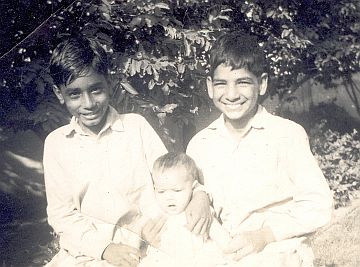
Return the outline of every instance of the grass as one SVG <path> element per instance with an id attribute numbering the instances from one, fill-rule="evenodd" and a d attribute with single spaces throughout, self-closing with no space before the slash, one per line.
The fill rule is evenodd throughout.
<path id="1" fill-rule="evenodd" d="M 355 267 L 360 266 L 360 199 L 358 199 L 353 201 L 351 206 L 339 209 L 335 211 L 335 216 L 332 223 L 327 227 L 317 232 L 310 240 L 313 248 L 316 259 L 315 262 L 315 266 L 324 266 Z"/>
<path id="2" fill-rule="evenodd" d="M 0 146 L 0 169 L 1 173 L 0 188 L 0 267 L 42 266 L 54 256 L 58 248 L 57 241 L 52 234 L 45 217 L 46 202 L 43 185 L 42 174 L 39 170 L 42 150 L 41 143 L 32 136 L 26 135 L 11 142 L 14 146 L 9 143 L 4 147 Z M 310 240 L 316 257 L 315 265 L 319 267 L 355 267 L 360 266 L 360 199 L 353 201 L 348 207 L 336 209 L 332 224 L 313 235 Z M 18 145 L 27 148 L 19 150 Z M 13 154 L 5 153 L 12 150 Z"/>

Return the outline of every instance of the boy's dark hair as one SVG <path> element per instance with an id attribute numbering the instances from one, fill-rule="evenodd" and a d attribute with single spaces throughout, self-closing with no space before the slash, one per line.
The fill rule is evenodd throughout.
<path id="1" fill-rule="evenodd" d="M 95 40 L 81 36 L 68 39 L 57 45 L 53 52 L 50 62 L 50 73 L 56 86 L 60 86 L 67 85 L 77 78 L 86 75 L 92 69 L 100 74 L 107 75 L 108 73 L 109 63 L 107 54 L 100 44 Z"/>
<path id="2" fill-rule="evenodd" d="M 232 69 L 237 69 L 244 68 L 251 72 L 257 76 L 260 76 L 261 74 L 266 72 L 266 63 L 264 53 L 264 51 L 259 47 L 257 38 L 254 36 L 239 32 L 236 31 L 222 34 L 214 43 L 210 51 L 210 72 L 209 74 L 212 78 L 216 68 L 220 65 L 224 63 L 224 64 L 232 67 Z"/>
<path id="3" fill-rule="evenodd" d="M 163 171 L 171 168 L 178 167 L 184 167 L 187 172 L 194 180 L 198 180 L 200 175 L 198 167 L 196 165 L 195 161 L 189 156 L 184 153 L 169 152 L 161 156 L 155 161 L 153 166 L 153 170 Z"/>

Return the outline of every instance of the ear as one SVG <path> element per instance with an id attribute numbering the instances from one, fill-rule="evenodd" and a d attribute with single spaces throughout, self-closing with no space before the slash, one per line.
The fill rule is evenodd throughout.
<path id="1" fill-rule="evenodd" d="M 208 94 L 211 100 L 212 98 L 213 100 L 213 88 L 212 79 L 209 75 L 206 80 Z"/>
<path id="2" fill-rule="evenodd" d="M 267 73 L 263 73 L 260 78 L 259 83 L 259 95 L 264 95 L 266 93 L 268 82 L 268 75 Z"/>
<path id="3" fill-rule="evenodd" d="M 60 88 L 58 87 L 59 86 L 53 85 L 53 91 L 61 104 L 64 104 L 65 102 L 65 101 Z"/>

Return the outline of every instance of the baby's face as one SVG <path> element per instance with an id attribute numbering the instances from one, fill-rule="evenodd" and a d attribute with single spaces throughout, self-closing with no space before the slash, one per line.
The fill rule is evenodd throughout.
<path id="1" fill-rule="evenodd" d="M 184 167 L 176 167 L 161 171 L 155 171 L 153 174 L 155 197 L 161 209 L 166 213 L 170 215 L 174 215 L 183 212 L 186 208 L 191 198 L 192 194 L 192 189 L 193 179 L 189 177 Z"/>

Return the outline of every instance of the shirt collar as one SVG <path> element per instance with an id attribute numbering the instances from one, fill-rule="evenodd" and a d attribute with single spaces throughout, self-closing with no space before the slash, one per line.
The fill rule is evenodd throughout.
<path id="1" fill-rule="evenodd" d="M 263 129 L 267 127 L 268 119 L 269 118 L 267 118 L 269 114 L 265 108 L 259 104 L 258 109 L 254 117 L 251 122 L 251 128 L 259 129 Z M 220 117 L 208 126 L 209 129 L 214 129 L 212 130 L 219 129 L 223 129 L 225 130 L 224 116 L 225 115 L 221 114 Z"/>
<path id="2" fill-rule="evenodd" d="M 116 110 L 111 106 L 109 106 L 109 109 L 107 115 L 106 121 L 104 126 L 100 132 L 101 133 L 105 131 L 110 128 L 115 131 L 119 132 L 124 131 L 124 128 L 122 120 L 118 119 L 118 114 Z M 83 135 L 87 135 L 81 128 L 76 117 L 72 116 L 70 123 L 67 125 L 69 126 L 64 129 L 64 135 L 69 136 L 75 133 L 78 133 Z"/>

